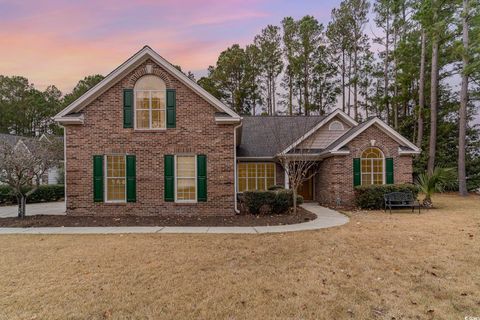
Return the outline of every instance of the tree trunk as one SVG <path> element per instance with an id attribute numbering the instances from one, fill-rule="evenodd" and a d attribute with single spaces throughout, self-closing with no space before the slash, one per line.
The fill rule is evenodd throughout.
<path id="1" fill-rule="evenodd" d="M 276 115 L 276 101 L 275 96 L 276 92 L 275 88 L 276 89 L 275 79 L 273 77 L 272 82 L 272 101 L 273 111 L 273 115 Z"/>
<path id="2" fill-rule="evenodd" d="M 393 110 L 393 121 L 394 127 L 397 131 L 398 129 L 398 115 L 399 109 L 397 97 L 398 95 L 398 86 L 397 84 L 398 78 L 397 57 L 396 59 L 397 51 L 397 40 L 398 34 L 397 27 L 395 27 L 394 30 L 394 36 L 393 55 L 394 79 L 394 90 L 392 106 Z"/>
<path id="3" fill-rule="evenodd" d="M 345 53 L 343 49 L 342 52 L 342 111 L 344 112 L 346 111 L 345 106 Z"/>
<path id="4" fill-rule="evenodd" d="M 425 104 L 425 95 L 424 97 L 425 89 L 425 80 L 426 46 L 426 38 L 425 31 L 422 27 L 421 38 L 421 55 L 420 68 L 419 87 L 418 92 L 419 90 L 419 104 L 417 125 L 418 127 L 418 133 L 416 143 L 417 147 L 421 147 L 423 139 L 424 125 L 423 115 Z"/>
<path id="5" fill-rule="evenodd" d="M 389 99 L 388 92 L 389 83 L 388 79 L 389 51 L 389 34 L 390 30 L 389 17 L 389 12 L 387 12 L 386 21 L 385 46 L 385 51 L 384 72 L 384 98 L 385 108 L 387 115 L 387 124 L 391 124 L 390 119 Z"/>
<path id="6" fill-rule="evenodd" d="M 468 74 L 465 72 L 469 62 L 468 51 L 469 44 L 468 25 L 468 4 L 469 6 L 468 0 L 463 0 L 463 33 L 462 37 L 463 43 L 463 51 L 462 55 L 463 65 L 462 79 L 460 97 L 459 122 L 459 130 L 458 169 L 459 189 L 459 193 L 462 197 L 468 195 L 466 180 L 465 158 L 466 154 L 466 138 L 467 116 L 468 92 Z"/>
<path id="7" fill-rule="evenodd" d="M 351 113 L 351 75 L 352 63 L 351 54 L 349 54 L 349 58 L 348 77 L 348 88 L 347 107 L 347 112 L 350 117 Z"/>
<path id="8" fill-rule="evenodd" d="M 369 99 L 368 92 L 368 86 L 366 86 L 365 89 L 365 115 L 367 120 L 369 116 L 368 103 L 368 97 Z"/>
<path id="9" fill-rule="evenodd" d="M 357 49 L 355 49 L 354 52 L 354 94 L 353 92 L 354 96 L 354 118 L 357 122 L 358 120 L 358 107 L 357 102 L 358 104 L 357 93 L 357 68 L 358 70 L 357 63 Z"/>
<path id="10" fill-rule="evenodd" d="M 438 36 L 434 34 L 432 41 L 432 53 L 431 76 L 431 99 L 430 126 L 429 149 L 429 155 L 427 167 L 427 172 L 432 175 L 435 165 L 436 148 L 437 136 L 437 124 L 438 102 L 438 61 L 439 43 Z"/>
<path id="11" fill-rule="evenodd" d="M 26 196 L 22 194 L 21 194 L 17 196 L 18 208 L 18 218 L 22 218 L 21 219 L 25 218 L 26 212 Z"/>
<path id="12" fill-rule="evenodd" d="M 293 195 L 293 212 L 296 216 L 297 212 L 297 185 L 295 185 L 293 189 L 292 187 Z"/>
<path id="13" fill-rule="evenodd" d="M 293 115 L 293 84 L 292 73 L 289 69 L 289 114 L 292 115 Z"/>
<path id="14" fill-rule="evenodd" d="M 305 108 L 304 106 L 305 111 L 305 115 L 307 115 L 308 116 L 310 111 L 309 100 L 308 81 L 308 76 L 309 78 L 307 67 L 305 64 L 304 71 L 304 102 Z"/>

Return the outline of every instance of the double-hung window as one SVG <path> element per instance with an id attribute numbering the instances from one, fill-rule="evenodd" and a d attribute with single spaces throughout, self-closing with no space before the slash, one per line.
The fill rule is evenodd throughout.
<path id="1" fill-rule="evenodd" d="M 197 163 L 195 155 L 176 155 L 176 172 L 175 176 L 176 182 L 176 202 L 197 202 L 197 170 L 196 163 Z"/>
<path id="2" fill-rule="evenodd" d="M 105 177 L 106 183 L 105 182 L 106 193 L 105 191 L 106 196 L 105 201 L 108 202 L 126 202 L 126 161 L 124 155 L 106 155 L 105 168 Z"/>

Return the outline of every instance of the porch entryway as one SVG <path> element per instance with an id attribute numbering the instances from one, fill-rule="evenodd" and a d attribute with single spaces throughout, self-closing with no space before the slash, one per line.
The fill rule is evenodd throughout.
<path id="1" fill-rule="evenodd" d="M 315 176 L 313 176 L 309 179 L 305 181 L 298 187 L 297 192 L 297 193 L 303 197 L 304 201 L 313 201 L 314 199 L 314 180 Z"/>

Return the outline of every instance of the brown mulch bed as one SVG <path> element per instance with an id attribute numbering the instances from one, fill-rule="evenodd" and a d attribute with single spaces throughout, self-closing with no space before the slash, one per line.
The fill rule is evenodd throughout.
<path id="1" fill-rule="evenodd" d="M 15 218 L 0 218 L 0 227 L 96 227 L 119 226 L 268 226 L 293 224 L 305 222 L 315 219 L 315 215 L 299 207 L 297 214 L 265 215 L 245 215 L 223 216 L 186 216 L 174 215 L 152 216 L 134 216 L 130 215 L 120 216 L 72 216 L 50 215 L 40 215 L 28 216 L 23 219 Z"/>

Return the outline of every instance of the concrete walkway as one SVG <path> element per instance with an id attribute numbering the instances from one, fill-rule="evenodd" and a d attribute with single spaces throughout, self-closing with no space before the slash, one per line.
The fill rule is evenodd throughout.
<path id="1" fill-rule="evenodd" d="M 27 228 L 0 228 L 0 234 L 114 234 L 137 233 L 187 233 L 191 234 L 195 233 L 238 234 L 255 234 L 272 233 L 314 230 L 332 227 L 342 225 L 349 221 L 348 217 L 328 208 L 322 207 L 315 203 L 306 203 L 301 206 L 311 212 L 317 215 L 316 219 L 308 222 L 290 225 L 274 226 L 240 227 L 49 227 Z"/>
<path id="2" fill-rule="evenodd" d="M 66 208 L 64 200 L 59 202 L 50 202 L 42 203 L 26 204 L 26 212 L 27 216 L 36 215 L 65 215 Z M 18 213 L 18 205 L 12 206 L 0 206 L 0 218 L 17 217 Z"/>

